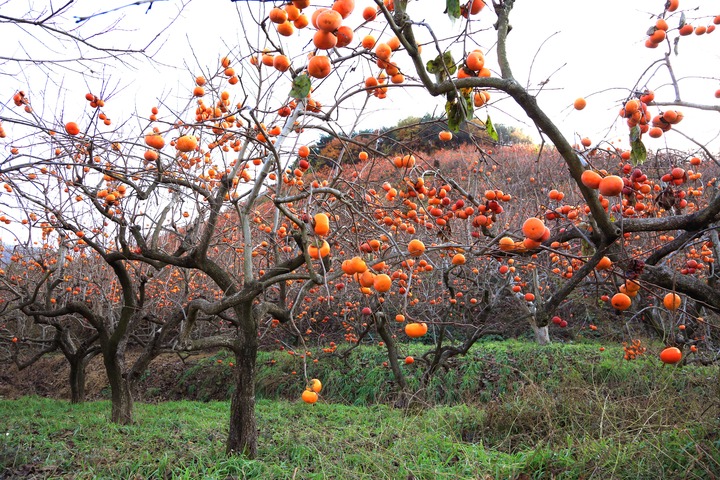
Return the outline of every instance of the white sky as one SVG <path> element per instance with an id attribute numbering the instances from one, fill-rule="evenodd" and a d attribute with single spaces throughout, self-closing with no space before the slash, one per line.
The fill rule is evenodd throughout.
<path id="1" fill-rule="evenodd" d="M 617 119 L 617 110 L 650 63 L 662 57 L 665 47 L 651 50 L 644 47 L 645 32 L 654 22 L 653 16 L 662 13 L 665 0 L 608 0 L 601 2 L 582 0 L 517 0 L 511 17 L 512 31 L 509 37 L 510 61 L 517 80 L 533 88 L 550 78 L 538 101 L 572 141 L 588 135 L 593 140 L 621 138 L 627 146 L 627 127 Z M 117 66 L 104 71 L 110 85 L 122 88 L 105 109 L 111 118 L 118 119 L 137 111 L 145 118 L 158 98 L 183 98 L 183 105 L 195 74 L 217 65 L 218 58 L 234 45 L 246 43 L 238 15 L 239 10 L 247 18 L 247 7 L 258 13 L 274 4 L 255 1 L 234 3 L 229 0 L 192 0 L 166 33 L 160 36 L 164 41 L 154 57 L 167 66 L 151 65 L 141 60 L 133 61 L 134 71 Z M 680 55 L 671 57 L 676 74 L 681 80 L 683 100 L 714 105 L 720 102 L 712 96 L 720 84 L 720 30 L 711 35 L 683 37 L 680 43 Z M 19 71 L 13 64 L 0 64 L 0 80 L 3 103 L 12 104 L 10 97 L 18 89 L 29 91 L 35 103 L 39 92 L 45 92 L 47 106 L 58 98 L 54 84 L 70 89 L 49 112 L 58 117 L 78 116 L 84 104 L 80 99 L 88 89 L 84 80 L 69 70 L 57 69 L 49 80 L 29 66 Z M 177 13 L 180 0 L 157 1 L 146 15 L 144 6 L 135 6 L 91 20 L 81 27 L 96 30 L 119 17 L 121 31 L 105 38 L 112 46 L 123 47 L 131 41 L 138 45 Z M 392 125 L 402 118 L 443 110 L 444 100 L 424 95 L 419 88 L 405 90 L 393 89 L 385 100 L 370 99 L 370 112 L 362 118 L 360 129 Z M 6 39 L 6 56 L 21 56 L 26 51 L 43 58 L 73 54 L 47 36 L 34 41 L 11 26 L 0 24 L 0 38 Z M 463 20 L 452 24 L 443 12 L 442 0 L 411 0 L 408 11 L 414 19 L 431 22 L 439 37 L 458 33 L 464 26 Z M 685 120 L 677 128 L 718 151 L 718 112 L 697 112 L 684 108 Z M 474 35 L 474 39 L 486 52 L 490 67 L 496 70 L 492 24 L 496 18 L 489 7 L 478 15 L 475 29 L 489 29 Z M 537 138 L 535 129 L 509 101 L 503 100 L 489 110 L 494 122 L 518 126 Z M 651 79 L 647 77 L 640 84 L 655 89 L 658 100 L 672 100 L 674 96 L 665 72 Z M 88 14 L 103 8 L 126 4 L 127 0 L 98 2 L 90 0 L 79 0 L 72 11 L 74 15 Z M 649 149 L 662 148 L 668 140 L 670 146 L 685 148 L 690 144 L 677 134 L 671 132 L 660 140 L 644 139 Z M 0 1 L 1 14 L 24 14 L 28 2 L 23 0 Z M 294 56 L 301 54 L 311 34 L 304 32 L 292 38 L 290 53 Z M 356 0 L 356 10 L 346 23 L 354 28 L 362 22 L 361 11 L 371 0 Z M 570 105 L 578 95 L 588 98 L 588 108 L 578 113 Z M 319 89 L 316 96 L 327 106 L 334 89 Z M 708 3 L 698 0 L 681 0 L 681 7 L 689 9 Z M 691 11 L 687 16 L 692 24 L 710 24 L 713 18 L 696 19 Z M 401 52 L 393 56 L 401 67 L 410 67 L 407 57 Z M 279 87 L 283 94 L 290 88 L 288 75 L 280 80 L 288 85 Z M 100 81 L 87 80 L 94 93 L 100 88 Z M 458 44 L 452 47 L 457 61 L 462 49 Z M 426 48 L 426 61 L 435 57 L 430 48 Z M 355 45 L 367 32 L 356 32 Z M 330 0 L 318 1 L 314 5 L 330 5 Z M 679 15 L 668 20 L 674 28 Z M 487 114 L 484 109 L 477 115 L 483 120 Z M 64 25 L 76 27 L 70 17 Z M 382 23 L 375 21 L 369 27 L 379 28 Z M 36 8 L 44 8 L 45 2 L 36 2 Z M 493 93 L 493 101 L 503 97 L 498 93 Z M 613 123 L 618 127 L 606 135 Z"/>

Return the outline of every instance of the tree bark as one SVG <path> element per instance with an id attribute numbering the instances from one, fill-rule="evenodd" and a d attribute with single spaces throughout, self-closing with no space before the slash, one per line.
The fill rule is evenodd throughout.
<path id="1" fill-rule="evenodd" d="M 549 330 L 547 325 L 540 327 L 535 324 L 536 323 L 531 322 L 531 326 L 533 330 L 535 337 L 536 342 L 540 345 L 547 345 L 551 343 L 549 335 Z"/>
<path id="2" fill-rule="evenodd" d="M 79 359 L 74 358 L 69 359 L 70 369 L 71 404 L 84 403 L 85 397 L 85 363 L 83 358 Z"/>
<path id="3" fill-rule="evenodd" d="M 387 329 L 385 315 L 376 319 L 378 332 L 385 344 L 387 350 L 389 365 L 397 382 L 398 388 L 398 398 L 395 405 L 400 408 L 404 408 L 408 406 L 409 397 L 408 399 L 407 383 L 398 360 L 398 353 L 395 341 Z"/>
<path id="4" fill-rule="evenodd" d="M 86 368 L 89 361 L 101 351 L 95 346 L 87 348 L 84 344 L 78 351 L 71 355 L 66 349 L 62 349 L 70 365 L 70 375 L 71 399 L 71 403 L 83 403 L 85 399 Z"/>
<path id="5" fill-rule="evenodd" d="M 252 302 L 241 304 L 235 308 L 240 325 L 239 337 L 234 350 L 236 357 L 236 364 L 234 370 L 235 390 L 232 395 L 229 431 L 226 447 L 226 454 L 239 454 L 252 459 L 256 457 L 258 436 L 255 412 L 255 389 L 256 361 L 258 346 L 256 322 L 252 313 Z"/>
<path id="6" fill-rule="evenodd" d="M 108 355 L 103 352 L 104 363 L 111 390 L 111 400 L 112 404 L 111 415 L 111 422 L 124 425 L 133 423 L 133 401 L 130 386 L 124 373 L 121 359 L 116 351 Z"/>

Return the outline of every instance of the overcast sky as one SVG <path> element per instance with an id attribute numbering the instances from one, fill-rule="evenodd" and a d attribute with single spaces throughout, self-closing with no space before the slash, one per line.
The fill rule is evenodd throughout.
<path id="1" fill-rule="evenodd" d="M 653 16 L 662 13 L 665 0 L 608 0 L 601 2 L 562 0 L 539 2 L 535 0 L 517 0 L 511 19 L 513 29 L 509 37 L 509 54 L 515 77 L 533 89 L 545 84 L 538 100 L 571 140 L 586 136 L 596 141 L 602 138 L 627 140 L 627 127 L 617 120 L 617 110 L 651 62 L 662 57 L 666 47 L 651 50 L 644 47 L 645 33 L 655 22 Z M 235 3 L 225 0 L 192 0 L 160 39 L 164 42 L 156 44 L 155 56 L 165 67 L 138 60 L 132 62 L 133 71 L 117 65 L 105 71 L 111 85 L 122 89 L 107 109 L 110 116 L 122 116 L 136 110 L 144 116 L 160 97 L 167 99 L 186 96 L 192 77 L 204 69 L 215 67 L 218 58 L 235 45 L 245 43 L 237 11 L 247 19 L 249 9 L 256 13 L 271 7 L 272 3 L 249 2 Z M 683 100 L 718 105 L 713 93 L 720 85 L 720 31 L 710 35 L 684 37 L 680 43 L 680 55 L 671 57 L 676 74 L 681 80 Z M 130 39 L 138 46 L 177 13 L 180 0 L 156 2 L 148 13 L 143 6 L 134 6 L 90 20 L 81 28 L 98 29 L 115 19 L 121 18 L 111 43 L 123 47 Z M 359 128 L 373 128 L 392 125 L 402 118 L 443 110 L 443 100 L 424 95 L 416 89 L 392 90 L 385 100 L 371 99 L 369 114 L 364 116 Z M 6 25 L 0 25 L 0 37 L 17 39 L 16 46 L 9 42 L 8 54 L 19 56 L 28 51 L 45 58 L 55 55 L 73 55 L 73 51 L 54 44 L 47 36 L 33 40 Z M 441 0 L 410 1 L 409 12 L 412 17 L 432 24 L 440 38 L 459 33 L 465 24 L 461 21 L 451 23 L 443 13 Z M 718 125 L 716 112 L 692 112 L 684 108 L 685 118 L 679 129 L 718 151 Z M 52 91 L 46 78 L 41 78 L 35 69 L 28 67 L 10 77 L 0 77 L 5 88 L 4 101 L 9 101 L 9 89 Z M 490 8 L 485 8 L 477 18 L 474 29 L 481 30 L 473 38 L 487 54 L 489 66 L 497 72 L 492 27 L 495 17 Z M 537 138 L 537 134 L 522 113 L 508 101 L 501 101 L 488 110 L 494 121 L 517 126 Z M 67 88 L 81 97 L 88 88 L 99 88 L 98 81 L 89 80 L 87 85 L 69 70 L 56 69 L 51 83 Z M 655 77 L 645 76 L 640 85 L 654 88 L 660 100 L 671 100 L 675 97 L 662 70 Z M 79 0 L 72 12 L 76 15 L 88 14 L 111 5 L 125 5 L 128 0 L 99 2 Z M 67 116 L 85 105 L 67 101 L 67 96 L 59 95 L 60 106 L 52 111 L 57 116 Z M 362 22 L 361 11 L 371 0 L 356 0 L 356 10 L 346 23 L 354 28 Z M 11 0 L 0 5 L 4 13 L 22 13 L 26 0 Z M 309 32 L 292 39 L 291 55 L 299 55 L 307 42 Z M 579 113 L 571 108 L 572 102 L 579 96 L 587 97 L 588 107 Z M 666 138 L 674 145 L 689 146 L 679 135 L 671 133 Z M 320 91 L 316 95 L 326 105 L 335 90 Z M 646 138 L 648 148 L 661 148 L 666 139 L 655 140 Z M 681 7 L 690 9 L 707 2 L 682 0 Z M 406 56 L 399 52 L 395 57 L 401 67 L 410 67 Z M 695 19 L 692 12 L 686 15 L 693 24 L 709 24 L 711 19 Z M 6 73 L 16 67 L 5 63 L 0 69 Z M 669 20 L 671 28 L 677 25 L 677 16 Z M 455 45 L 456 60 L 463 47 Z M 66 23 L 70 28 L 76 26 L 70 17 Z M 379 29 L 381 22 L 373 22 L 370 26 Z M 483 110 L 477 115 L 483 120 L 487 112 Z M 492 100 L 503 98 L 496 92 Z M 365 31 L 354 39 L 359 42 Z M 429 38 L 420 32 L 420 39 Z"/>

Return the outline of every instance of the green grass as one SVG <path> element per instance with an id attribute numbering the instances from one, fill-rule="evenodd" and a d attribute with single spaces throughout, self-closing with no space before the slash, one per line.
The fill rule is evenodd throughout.
<path id="1" fill-rule="evenodd" d="M 717 367 L 665 367 L 651 354 L 631 362 L 623 361 L 621 347 L 599 352 L 597 344 L 559 344 L 541 348 L 529 343 L 513 341 L 482 343 L 466 357 L 455 360 L 449 369 L 437 375 L 408 410 L 392 408 L 392 377 L 376 348 L 358 348 L 347 361 L 329 357 L 309 366 L 308 375 L 323 379 L 322 401 L 312 407 L 297 400 L 304 384 L 301 361 L 285 353 L 263 353 L 260 359 L 258 417 L 260 434 L 258 459 L 252 461 L 223 454 L 230 406 L 227 401 L 195 402 L 136 403 L 136 423 L 127 427 L 108 424 L 110 405 L 105 401 L 74 405 L 65 402 L 29 396 L 16 401 L 0 400 L 0 477 L 19 478 L 151 478 L 372 479 L 553 478 L 702 479 L 720 476 L 720 414 Z M 218 354 L 192 367 L 194 371 L 180 380 L 196 387 L 200 397 L 226 394 L 227 355 Z M 417 364 L 405 367 L 414 392 L 420 386 Z M 405 344 L 403 354 L 417 355 L 427 347 Z M 188 383 L 202 372 L 202 383 Z"/>
<path id="2" fill-rule="evenodd" d="M 422 367 L 419 357 L 430 347 L 417 343 L 401 345 L 402 356 L 413 355 L 418 359 L 415 364 L 403 367 L 410 388 L 424 402 L 430 405 L 454 405 L 480 401 L 487 402 L 517 391 L 530 383 L 542 382 L 544 388 L 551 392 L 566 383 L 591 383 L 612 391 L 622 388 L 637 393 L 637 389 L 649 391 L 658 380 L 679 369 L 672 367 L 663 367 L 656 355 L 650 352 L 631 362 L 623 361 L 623 348 L 618 345 L 606 346 L 605 352 L 600 352 L 598 343 L 555 343 L 541 348 L 531 342 L 510 340 L 479 343 L 465 356 L 453 358 L 449 369 L 435 375 L 425 390 L 419 392 Z M 308 376 L 322 379 L 327 388 L 325 400 L 355 405 L 370 405 L 378 402 L 391 404 L 394 400 L 394 386 L 392 373 L 381 364 L 387 360 L 384 349 L 373 347 L 363 347 L 354 350 L 349 358 L 345 360 L 334 357 L 321 358 L 318 364 L 308 363 Z M 303 368 L 302 360 L 283 352 L 261 352 L 258 361 L 258 397 L 270 399 L 297 399 Z M 680 369 L 683 375 L 670 375 L 671 380 L 679 389 L 689 385 L 713 390 L 714 394 L 720 394 L 716 387 L 717 367 L 693 367 Z M 216 373 L 226 368 L 212 360 L 203 371 L 205 382 Z M 652 351 L 661 349 L 657 346 Z"/>
<path id="3" fill-rule="evenodd" d="M 611 434 L 600 438 L 567 436 L 565 441 L 533 444 L 509 453 L 498 450 L 493 445 L 471 437 L 468 433 L 487 426 L 484 411 L 470 406 L 438 407 L 405 411 L 382 405 L 362 407 L 327 404 L 307 405 L 299 403 L 259 401 L 260 451 L 257 461 L 224 456 L 224 442 L 229 405 L 225 402 L 176 402 L 137 405 L 138 421 L 129 427 L 107 424 L 107 401 L 77 405 L 29 396 L 18 401 L 0 401 L 0 416 L 11 421 L 1 430 L 0 464 L 19 475 L 29 472 L 42 472 L 48 478 L 220 478 L 368 478 L 451 478 L 514 478 L 523 473 L 533 478 L 703 478 L 719 472 L 717 439 L 713 445 L 701 428 L 639 433 L 635 441 L 618 442 Z"/>
<path id="4" fill-rule="evenodd" d="M 624 361 L 622 346 L 607 344 L 605 352 L 600 352 L 598 343 L 555 343 L 541 348 L 530 342 L 512 340 L 477 343 L 467 355 L 453 358 L 447 370 L 441 369 L 431 380 L 426 389 L 421 389 L 420 377 L 424 368 L 420 356 L 430 348 L 418 342 L 400 345 L 401 356 L 414 355 L 416 364 L 401 366 L 414 397 L 428 405 L 456 405 L 471 402 L 488 402 L 517 391 L 531 383 L 542 382 L 544 388 L 551 391 L 571 382 L 591 383 L 612 391 L 623 389 L 628 393 L 651 390 L 658 376 L 675 371 L 676 367 L 663 367 L 655 353 L 660 351 L 660 345 L 649 348 L 651 352 L 631 362 Z M 315 352 L 312 358 L 319 358 L 319 363 L 307 362 L 307 378 L 321 378 L 326 388 L 324 396 L 328 402 L 360 406 L 381 403 L 392 404 L 395 400 L 395 382 L 390 369 L 381 365 L 387 360 L 385 349 L 371 346 L 363 346 L 354 350 L 347 359 Z M 229 399 L 233 386 L 230 364 L 235 359 L 228 352 L 220 352 L 190 363 L 188 367 L 168 382 L 169 388 L 156 389 L 154 375 L 166 375 L 159 371 L 152 372 L 145 381 L 145 398 L 150 401 L 187 399 L 205 401 Z M 279 400 L 295 400 L 304 386 L 304 362 L 299 356 L 280 351 L 260 352 L 257 363 L 257 398 Z M 719 394 L 714 382 L 717 375 L 717 367 L 694 367 L 679 369 L 684 373 L 671 378 L 678 388 L 693 388 L 710 389 Z"/>

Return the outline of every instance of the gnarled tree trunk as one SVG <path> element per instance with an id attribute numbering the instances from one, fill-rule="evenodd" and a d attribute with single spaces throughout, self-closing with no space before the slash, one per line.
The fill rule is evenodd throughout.
<path id="1" fill-rule="evenodd" d="M 120 424 L 130 424 L 133 420 L 133 402 L 131 388 L 124 371 L 124 367 L 121 354 L 117 351 L 108 353 L 103 352 L 104 363 L 111 390 L 111 400 L 112 404 L 111 415 L 111 421 Z"/>
<path id="2" fill-rule="evenodd" d="M 86 369 L 88 362 L 101 351 L 95 346 L 89 348 L 82 346 L 78 351 L 73 354 L 69 355 L 63 350 L 70 365 L 70 369 L 69 378 L 71 390 L 71 403 L 81 403 L 85 401 L 85 393 Z"/>
<path id="3" fill-rule="evenodd" d="M 70 376 L 71 398 L 71 403 L 75 404 L 84 402 L 85 394 L 85 364 L 84 359 L 74 359 L 70 359 Z"/>
<path id="4" fill-rule="evenodd" d="M 226 447 L 227 454 L 241 454 L 249 458 L 254 458 L 257 454 L 257 442 L 258 436 L 255 412 L 255 391 L 256 361 L 258 346 L 256 322 L 252 313 L 252 302 L 239 304 L 235 309 L 240 323 L 240 331 L 234 352 L 236 356 L 236 364 L 234 370 L 234 377 L 236 388 L 232 395 L 229 431 Z"/>

